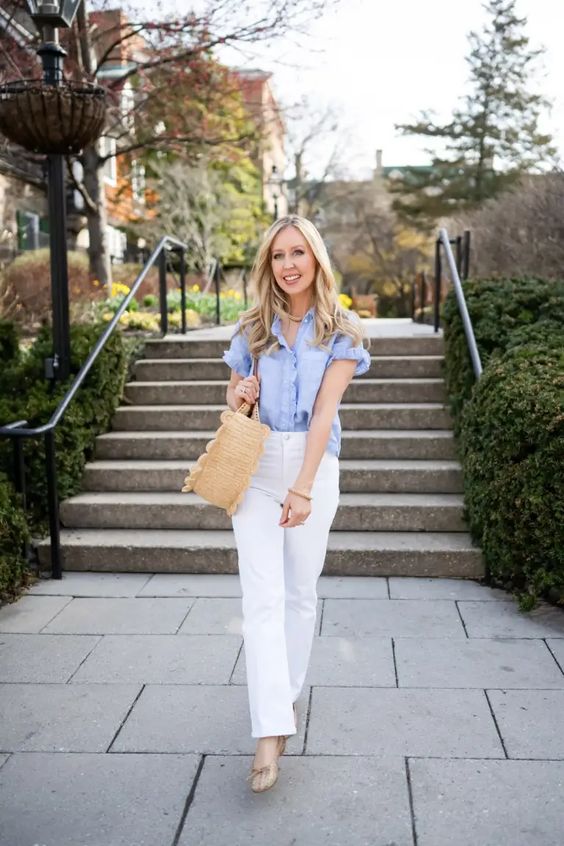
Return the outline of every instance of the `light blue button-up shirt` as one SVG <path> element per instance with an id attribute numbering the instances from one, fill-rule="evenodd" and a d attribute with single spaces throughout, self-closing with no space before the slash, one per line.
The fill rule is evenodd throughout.
<path id="1" fill-rule="evenodd" d="M 268 355 L 259 355 L 258 370 L 260 381 L 259 410 L 261 421 L 269 425 L 273 431 L 308 431 L 310 423 L 314 402 L 327 366 L 335 359 L 351 359 L 357 362 L 354 376 L 367 372 L 371 362 L 370 354 L 361 343 L 354 347 L 352 337 L 337 332 L 326 343 L 330 351 L 308 345 L 314 338 L 314 306 L 306 314 L 299 327 L 293 348 L 288 345 L 282 333 L 280 317 L 276 314 L 271 327 L 272 334 L 280 341 L 280 348 Z M 232 338 L 230 348 L 224 351 L 223 359 L 231 368 L 244 377 L 252 373 L 252 359 L 244 333 L 240 332 Z M 327 448 L 331 453 L 339 455 L 341 444 L 341 425 L 337 408 Z M 353 319 L 360 319 L 352 311 Z M 234 327 L 236 331 L 239 327 L 239 320 Z"/>

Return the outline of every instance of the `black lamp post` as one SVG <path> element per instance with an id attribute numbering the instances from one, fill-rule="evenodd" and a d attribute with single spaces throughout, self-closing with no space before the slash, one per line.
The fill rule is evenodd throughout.
<path id="1" fill-rule="evenodd" d="M 282 176 L 278 173 L 277 166 L 273 163 L 271 175 L 267 181 L 273 201 L 274 206 L 273 217 L 273 221 L 278 220 L 279 212 L 278 201 L 280 198 L 282 191 L 282 186 L 284 181 Z"/>
<path id="2" fill-rule="evenodd" d="M 52 379 L 66 379 L 70 373 L 70 332 L 66 231 L 67 221 L 63 154 L 51 153 L 47 155 L 48 167 L 48 195 L 53 336 L 53 357 L 45 360 L 45 376 Z M 27 0 L 29 11 L 44 41 L 37 51 L 42 60 L 44 84 L 57 87 L 63 83 L 63 61 L 66 51 L 60 46 L 58 28 L 70 27 L 81 0 L 58 0 L 54 2 L 42 2 L 38 0 Z"/>

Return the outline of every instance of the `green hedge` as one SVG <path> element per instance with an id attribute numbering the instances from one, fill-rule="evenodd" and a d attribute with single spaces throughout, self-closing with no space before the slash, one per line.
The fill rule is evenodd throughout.
<path id="1" fill-rule="evenodd" d="M 492 583 L 514 592 L 523 608 L 532 607 L 541 594 L 556 602 L 564 602 L 564 284 L 527 279 L 479 282 L 475 280 L 463 283 L 484 369 L 481 379 L 475 382 L 452 292 L 445 303 L 446 368 L 449 392 L 464 470 L 465 504 L 472 534 L 483 550 Z"/>
<path id="2" fill-rule="evenodd" d="M 18 589 L 28 581 L 28 574 L 23 556 L 24 543 L 30 541 L 30 534 L 26 517 L 21 507 L 21 501 L 12 484 L 5 474 L 0 474 L 0 599 L 5 600 L 14 598 Z"/>
<path id="3" fill-rule="evenodd" d="M 112 416 L 122 396 L 125 382 L 129 377 L 131 363 L 140 355 L 144 340 L 137 337 L 125 338 L 121 332 L 115 332 L 107 342 L 55 431 L 59 499 L 63 499 L 79 491 L 85 462 L 92 459 L 96 436 L 108 430 Z M 42 327 L 35 342 L 26 354 L 14 357 L 0 373 L 0 420 L 3 424 L 19 419 L 26 419 L 30 427 L 41 425 L 49 420 L 96 341 L 107 327 L 105 323 L 71 326 L 71 377 L 64 382 L 53 384 L 44 379 L 44 359 L 52 354 L 51 330 L 49 326 Z M 26 468 L 27 524 L 32 534 L 39 536 L 48 533 L 48 519 L 44 437 L 22 439 Z M 0 584 L 15 587 L 21 575 L 22 562 L 4 555 L 0 560 Z M 11 484 L 14 480 L 12 441 L 0 437 L 0 469 Z M 17 510 L 18 501 L 10 484 L 0 481 L 0 502 L 8 503 L 2 511 Z M 12 519 L 7 517 L 0 525 L 0 549 L 9 546 L 8 526 Z"/>
<path id="4" fill-rule="evenodd" d="M 20 359 L 20 354 L 19 341 L 15 325 L 10 321 L 0 319 L 0 360 L 2 363 L 2 369 Z"/>
<path id="5" fill-rule="evenodd" d="M 561 330 L 564 325 L 564 281 L 553 282 L 540 279 L 524 278 L 525 279 L 468 280 L 463 283 L 464 292 L 482 362 L 485 367 L 492 354 L 502 352 L 511 345 L 518 342 L 524 327 L 539 324 L 535 330 L 539 336 Z M 445 366 L 445 379 L 456 430 L 459 433 L 460 415 L 465 401 L 469 398 L 475 381 L 462 323 L 453 290 L 446 297 L 443 309 L 445 346 L 447 351 Z"/>

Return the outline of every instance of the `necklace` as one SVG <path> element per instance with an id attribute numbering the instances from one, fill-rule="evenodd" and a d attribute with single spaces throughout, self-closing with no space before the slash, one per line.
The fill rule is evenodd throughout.
<path id="1" fill-rule="evenodd" d="M 287 312 L 287 317 L 292 321 L 298 323 L 300 323 L 305 315 L 299 318 L 291 315 L 288 313 Z"/>

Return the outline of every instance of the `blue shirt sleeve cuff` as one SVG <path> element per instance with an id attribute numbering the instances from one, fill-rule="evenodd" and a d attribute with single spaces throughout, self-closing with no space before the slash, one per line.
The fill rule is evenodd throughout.
<path id="1" fill-rule="evenodd" d="M 369 369 L 371 362 L 370 352 L 361 346 L 356 346 L 341 350 L 335 350 L 331 357 L 331 361 L 343 359 L 348 360 L 357 360 L 357 366 L 353 375 L 358 376 L 364 374 Z"/>
<path id="2" fill-rule="evenodd" d="M 240 375 L 246 378 L 249 368 L 246 360 L 238 356 L 234 350 L 230 349 L 225 351 L 221 359 L 228 364 L 228 366 Z"/>

